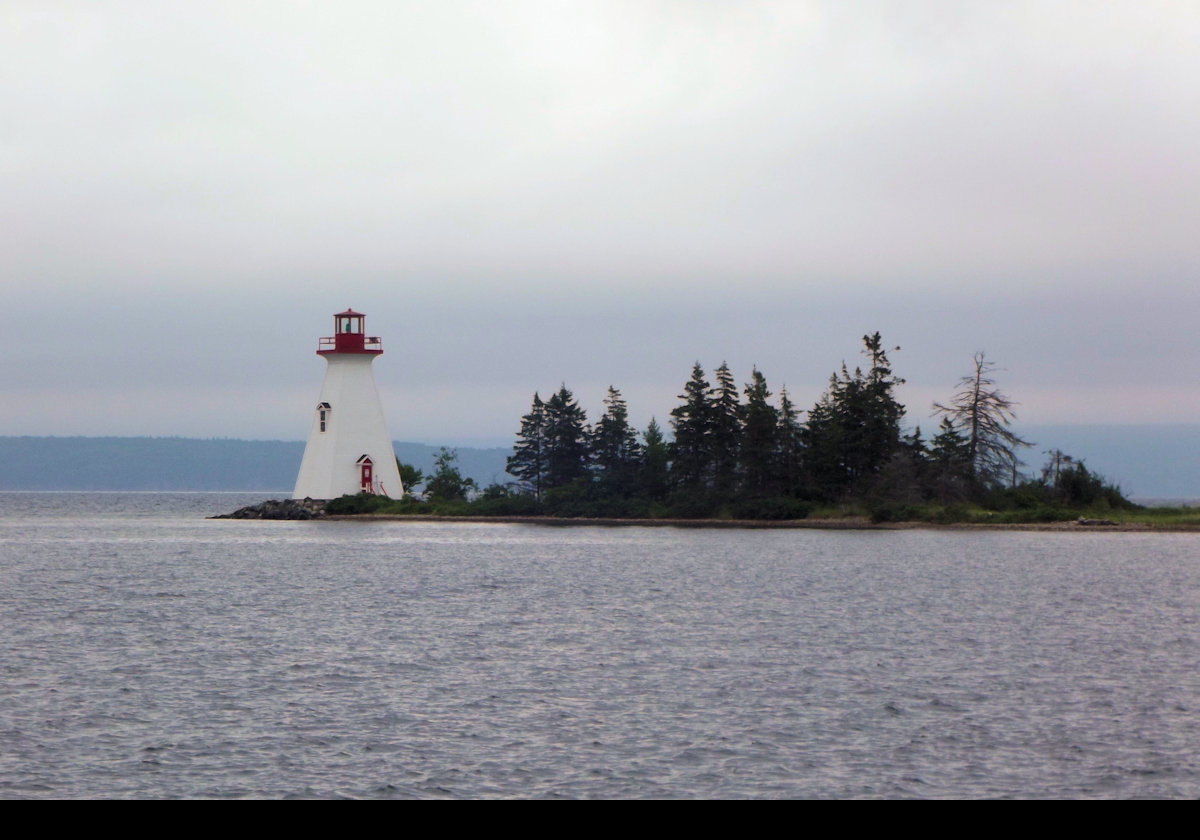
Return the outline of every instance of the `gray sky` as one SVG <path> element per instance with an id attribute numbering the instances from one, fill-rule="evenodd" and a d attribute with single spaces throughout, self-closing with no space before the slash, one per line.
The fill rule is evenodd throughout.
<path id="1" fill-rule="evenodd" d="M 534 393 L 569 385 L 594 419 L 609 383 L 623 390 L 639 427 L 656 414 L 663 425 L 697 359 L 710 371 L 726 359 L 741 383 L 757 364 L 775 392 L 785 383 L 797 405 L 811 406 L 843 359 L 855 364 L 864 332 L 883 332 L 912 421 L 930 430 L 929 403 L 947 399 L 978 349 L 1001 365 L 1000 381 L 1026 423 L 1196 422 L 1200 415 L 1200 246 L 1200 5 L 1193 2 L 613 2 L 582 3 L 2 2 L 0 20 L 0 297 L 8 325 L 0 384 L 6 403 L 0 434 L 166 435 L 303 439 L 324 370 L 315 345 L 344 307 L 362 310 L 387 352 L 374 364 L 393 438 L 433 442 L 511 438 Z"/>

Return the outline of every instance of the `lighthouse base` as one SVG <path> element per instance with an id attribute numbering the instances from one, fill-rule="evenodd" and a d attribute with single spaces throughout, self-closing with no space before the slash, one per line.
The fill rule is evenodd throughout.
<path id="1" fill-rule="evenodd" d="M 399 499 L 403 494 L 403 487 L 371 367 L 375 355 L 331 353 L 325 356 L 327 368 L 292 498 L 330 499 L 367 492 Z"/>

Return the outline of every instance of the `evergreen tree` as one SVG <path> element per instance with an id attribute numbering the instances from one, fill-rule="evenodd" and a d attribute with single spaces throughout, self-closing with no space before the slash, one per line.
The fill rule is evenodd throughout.
<path id="1" fill-rule="evenodd" d="M 506 460 L 506 471 L 519 480 L 524 489 L 538 499 L 546 488 L 546 418 L 545 405 L 535 391 L 532 403 L 531 411 L 523 417 L 514 448 L 514 454 Z"/>
<path id="2" fill-rule="evenodd" d="M 876 332 L 872 335 L 863 337 L 865 348 L 863 352 L 869 357 L 871 364 L 862 393 L 865 399 L 866 408 L 864 413 L 862 435 L 866 460 L 863 470 L 865 474 L 876 472 L 900 449 L 900 423 L 906 409 L 895 399 L 894 390 L 905 381 L 894 375 L 882 344 L 880 333 Z"/>
<path id="3" fill-rule="evenodd" d="M 776 432 L 777 446 L 776 479 L 779 488 L 785 495 L 800 496 L 804 485 L 803 470 L 803 461 L 804 457 L 802 437 L 803 427 L 798 418 L 798 413 L 784 386 L 780 393 L 779 409 L 777 413 L 778 423 Z"/>
<path id="4" fill-rule="evenodd" d="M 630 492 L 641 458 L 641 450 L 635 430 L 629 425 L 627 406 L 618 390 L 611 386 L 604 401 L 606 412 L 596 423 L 591 438 L 591 461 L 606 492 L 623 494 Z"/>
<path id="5" fill-rule="evenodd" d="M 477 489 L 476 482 L 470 478 L 464 478 L 456 465 L 457 451 L 441 447 L 439 453 L 435 458 L 435 472 L 426 485 L 425 494 L 430 501 L 444 501 L 465 500 L 469 492 Z"/>
<path id="6" fill-rule="evenodd" d="M 922 502 L 926 496 L 926 474 L 927 470 L 925 446 L 920 430 L 917 426 L 911 434 L 902 437 L 900 444 L 886 464 L 882 465 L 867 492 L 868 504 L 873 507 L 872 516 L 881 519 L 893 518 L 895 514 L 894 505 L 913 505 Z"/>
<path id="7" fill-rule="evenodd" d="M 589 435 L 586 422 L 586 415 L 564 384 L 544 405 L 545 424 L 545 479 L 544 490 L 563 486 L 588 475 Z"/>
<path id="8" fill-rule="evenodd" d="M 709 395 L 711 426 L 709 438 L 714 488 L 725 497 L 733 494 L 736 489 L 738 478 L 739 449 L 741 434 L 741 410 L 736 383 L 727 363 L 723 362 L 715 372 L 715 384 Z"/>
<path id="9" fill-rule="evenodd" d="M 873 478 L 900 448 L 900 421 L 906 410 L 895 398 L 894 390 L 905 381 L 893 375 L 879 332 L 863 337 L 865 351 L 872 364 L 865 375 L 858 367 L 851 376 L 843 362 L 840 374 L 831 376 L 829 389 L 810 413 L 805 432 L 806 455 L 810 473 L 821 496 L 834 497 L 850 492 L 862 492 Z"/>
<path id="10" fill-rule="evenodd" d="M 834 374 L 827 390 L 809 412 L 801 433 L 805 473 L 808 483 L 807 491 L 819 497 L 832 498 L 839 494 L 846 483 L 846 470 L 843 463 L 845 449 L 843 424 L 837 405 L 840 400 L 841 379 Z M 846 374 L 844 365 L 842 370 L 843 378 Z"/>
<path id="11" fill-rule="evenodd" d="M 927 448 L 923 439 L 920 427 L 918 426 L 908 435 L 903 436 L 902 441 L 902 447 L 914 461 L 924 461 L 928 453 Z"/>
<path id="12" fill-rule="evenodd" d="M 936 499 L 944 502 L 961 500 L 966 497 L 971 478 L 969 450 L 966 439 L 957 429 L 949 417 L 943 415 L 939 428 L 939 432 L 931 441 L 929 452 L 929 477 L 930 489 Z"/>
<path id="13" fill-rule="evenodd" d="M 1022 487 L 1041 494 L 1046 500 L 1070 506 L 1098 507 L 1104 509 L 1130 509 L 1139 507 L 1123 495 L 1118 486 L 1108 482 L 1099 475 L 1089 471 L 1083 460 L 1075 458 L 1056 449 L 1045 453 L 1049 458 L 1041 473 L 1041 481 L 1025 483 Z"/>
<path id="14" fill-rule="evenodd" d="M 422 483 L 425 479 L 423 472 L 414 466 L 400 461 L 398 457 L 396 457 L 397 468 L 400 475 L 405 494 L 409 496 L 416 496 L 416 487 Z"/>
<path id="15" fill-rule="evenodd" d="M 949 417 L 943 416 L 940 423 L 938 434 L 932 439 L 929 450 L 930 461 L 939 466 L 965 477 L 969 475 L 970 457 L 966 438 L 959 432 L 954 423 Z"/>
<path id="16" fill-rule="evenodd" d="M 746 401 L 741 410 L 742 428 L 740 455 L 743 494 L 752 499 L 775 495 L 779 471 L 778 467 L 780 420 L 779 413 L 768 402 L 770 395 L 764 375 L 754 367 L 751 382 L 746 385 L 744 391 Z"/>
<path id="17" fill-rule="evenodd" d="M 670 449 L 656 420 L 652 418 L 643 436 L 643 454 L 639 483 L 642 496 L 654 501 L 664 501 L 670 490 Z"/>
<path id="18" fill-rule="evenodd" d="M 674 440 L 671 447 L 672 465 L 672 479 L 679 488 L 694 490 L 707 487 L 712 475 L 712 453 L 711 442 L 712 428 L 711 405 L 709 400 L 710 386 L 698 361 L 693 368 L 692 375 L 679 398 L 685 402 L 671 411 Z"/>

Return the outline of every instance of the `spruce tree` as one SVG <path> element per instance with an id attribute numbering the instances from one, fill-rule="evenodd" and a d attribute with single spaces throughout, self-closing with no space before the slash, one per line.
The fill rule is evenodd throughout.
<path id="1" fill-rule="evenodd" d="M 776 481 L 783 494 L 791 496 L 801 496 L 805 484 L 803 472 L 803 427 L 798 418 L 798 413 L 785 388 L 781 388 L 778 413 L 777 440 Z"/>
<path id="2" fill-rule="evenodd" d="M 684 393 L 678 396 L 685 402 L 673 410 L 671 424 L 674 434 L 674 440 L 671 447 L 673 482 L 682 489 L 695 490 L 707 487 L 712 475 L 712 451 L 711 444 L 712 426 L 711 407 L 709 399 L 710 385 L 700 364 L 695 362 L 690 380 L 685 384 Z"/>
<path id="3" fill-rule="evenodd" d="M 545 490 L 563 486 L 588 475 L 589 435 L 584 411 L 575 400 L 572 394 L 564 384 L 544 405 L 545 423 Z"/>
<path id="4" fill-rule="evenodd" d="M 546 488 L 546 418 L 545 405 L 535 391 L 532 403 L 531 411 L 523 417 L 514 448 L 514 454 L 506 460 L 506 471 L 519 480 L 525 490 L 538 499 Z"/>
<path id="5" fill-rule="evenodd" d="M 866 472 L 877 472 L 900 448 L 901 421 L 905 413 L 905 407 L 896 400 L 894 390 L 905 381 L 893 374 L 878 331 L 872 335 L 863 337 L 865 348 L 863 353 L 869 357 L 871 364 L 867 375 L 865 388 L 866 406 L 864 441 L 868 454 Z"/>
<path id="6" fill-rule="evenodd" d="M 810 413 L 805 433 L 806 455 L 811 475 L 821 495 L 832 498 L 851 492 L 862 493 L 871 480 L 900 448 L 900 421 L 906 410 L 895 398 L 894 390 L 905 381 L 893 375 L 879 332 L 863 337 L 865 353 L 872 363 L 866 374 L 858 367 L 851 376 L 844 362 L 839 373 L 831 376 L 829 389 Z"/>
<path id="7" fill-rule="evenodd" d="M 768 402 L 770 395 L 764 375 L 754 367 L 751 381 L 744 388 L 746 401 L 741 410 L 742 428 L 740 454 L 743 495 L 752 498 L 760 498 L 776 494 L 780 415 Z"/>
<path id="8" fill-rule="evenodd" d="M 604 491 L 609 493 L 624 494 L 630 491 L 642 455 L 635 430 L 629 425 L 627 406 L 618 390 L 610 386 L 604 402 L 606 412 L 596 423 L 591 436 L 591 460 Z"/>
<path id="9" fill-rule="evenodd" d="M 709 395 L 711 424 L 710 440 L 713 480 L 713 487 L 727 497 L 735 492 L 738 478 L 739 449 L 741 436 L 741 411 L 737 386 L 727 363 L 723 362 L 715 372 L 715 383 Z"/>
<path id="10" fill-rule="evenodd" d="M 846 470 L 844 464 L 845 444 L 843 438 L 844 425 L 838 407 L 841 401 L 841 379 L 834 374 L 827 390 L 809 412 L 801 434 L 804 457 L 804 467 L 809 492 L 821 498 L 832 499 L 841 493 L 846 483 Z"/>
<path id="11" fill-rule="evenodd" d="M 669 493 L 670 485 L 670 449 L 655 418 L 652 418 L 643 436 L 642 457 L 641 469 L 639 473 L 639 487 L 642 495 L 653 501 L 664 501 Z"/>
<path id="12" fill-rule="evenodd" d="M 943 415 L 938 434 L 932 439 L 929 450 L 928 485 L 933 497 L 944 503 L 964 499 L 971 481 L 970 457 L 966 438 L 960 433 L 951 419 Z"/>

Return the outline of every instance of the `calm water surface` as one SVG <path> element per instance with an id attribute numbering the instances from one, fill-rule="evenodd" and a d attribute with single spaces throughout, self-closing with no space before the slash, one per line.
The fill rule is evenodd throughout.
<path id="1" fill-rule="evenodd" d="M 263 494 L 0 494 L 0 797 L 1196 797 L 1200 789 L 1200 535 L 715 530 L 408 523 L 277 523 L 203 520 L 263 498 Z"/>

